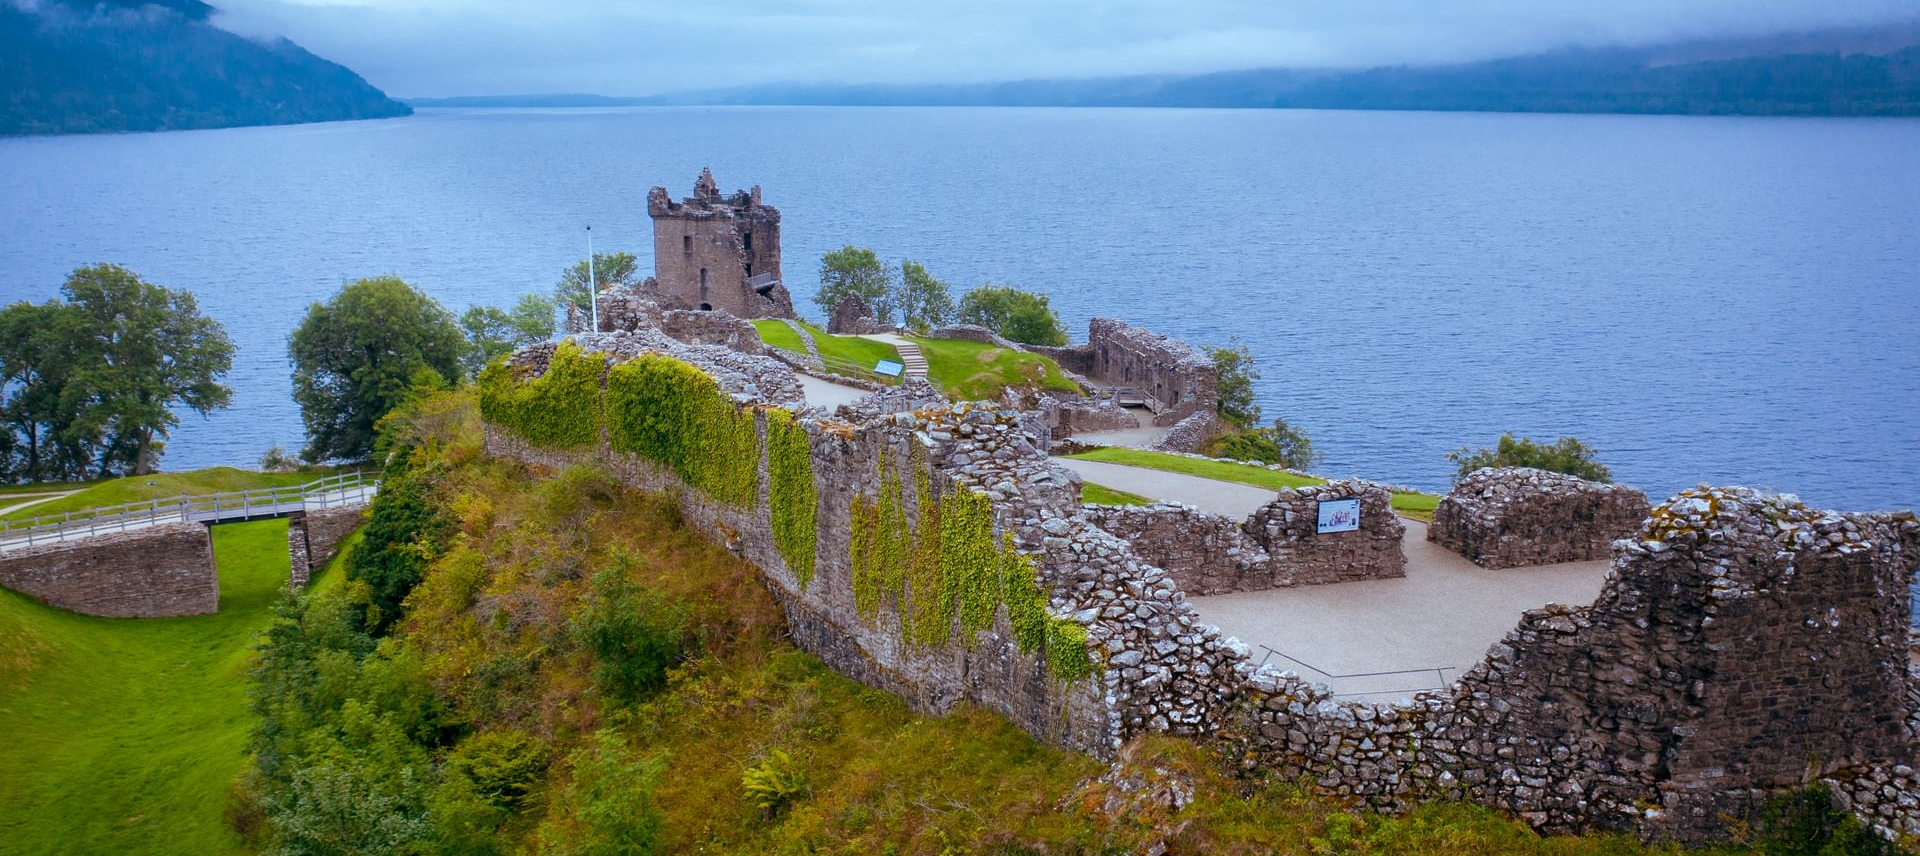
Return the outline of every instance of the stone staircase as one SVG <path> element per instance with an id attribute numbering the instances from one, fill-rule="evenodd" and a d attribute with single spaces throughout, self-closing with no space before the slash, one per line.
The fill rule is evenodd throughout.
<path id="1" fill-rule="evenodd" d="M 892 337 L 894 345 L 901 357 L 905 375 L 909 377 L 917 377 L 925 380 L 928 376 L 928 364 L 920 347 L 912 342 Z"/>

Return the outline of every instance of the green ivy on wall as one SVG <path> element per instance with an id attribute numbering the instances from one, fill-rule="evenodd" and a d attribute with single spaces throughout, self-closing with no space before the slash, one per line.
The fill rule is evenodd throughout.
<path id="1" fill-rule="evenodd" d="M 562 342 L 555 351 L 545 374 L 530 382 L 520 383 L 502 359 L 491 363 L 477 378 L 480 409 L 484 420 L 504 428 L 528 443 L 541 448 L 576 450 L 597 444 L 601 429 L 600 382 L 606 364 L 601 354 L 584 352 L 572 342 Z"/>
<path id="2" fill-rule="evenodd" d="M 877 500 L 856 494 L 852 506 L 852 579 L 856 610 L 869 622 L 891 601 L 900 617 L 903 637 L 912 644 L 928 647 L 950 643 L 957 626 L 963 644 L 972 647 L 979 632 L 990 627 L 997 609 L 1004 604 L 1019 647 L 1024 654 L 1042 654 L 1053 676 L 1069 684 L 1089 677 L 1096 671 L 1084 628 L 1076 622 L 1050 615 L 1032 558 L 1016 550 L 1010 535 L 995 541 L 991 501 L 980 492 L 964 488 L 944 497 L 933 487 L 925 463 L 917 454 L 912 463 L 918 526 L 908 516 L 905 485 L 886 454 L 880 456 L 881 487 Z"/>
<path id="3" fill-rule="evenodd" d="M 646 354 L 615 367 L 608 375 L 606 396 L 609 437 L 612 449 L 637 455 L 674 470 L 683 480 L 719 501 L 739 508 L 755 501 L 758 484 L 759 447 L 753 413 L 738 406 L 723 393 L 714 378 L 686 362 L 655 354 Z"/>
<path id="4" fill-rule="evenodd" d="M 810 443 L 806 430 L 794 420 L 792 414 L 783 410 L 769 410 L 767 414 L 767 452 L 769 472 L 770 516 L 776 548 L 804 590 L 814 575 L 816 558 L 818 493 L 813 478 Z"/>

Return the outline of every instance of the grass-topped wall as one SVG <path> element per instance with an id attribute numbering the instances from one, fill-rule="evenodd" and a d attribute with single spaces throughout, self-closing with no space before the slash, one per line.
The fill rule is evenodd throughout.
<path id="1" fill-rule="evenodd" d="M 646 354 L 615 367 L 608 375 L 606 397 L 609 439 L 612 449 L 633 454 L 673 469 L 683 480 L 719 501 L 737 507 L 748 506 L 757 498 L 759 452 L 754 416 L 727 397 L 713 378 L 690 364 L 662 355 Z"/>
<path id="2" fill-rule="evenodd" d="M 776 547 L 803 589 L 809 585 L 814 573 L 816 556 L 818 495 L 813 476 L 810 444 L 807 432 L 786 410 L 769 410 L 767 424 L 767 451 L 769 471 L 770 516 Z"/>
<path id="3" fill-rule="evenodd" d="M 570 341 L 558 346 L 544 375 L 524 384 L 517 379 L 513 369 L 500 360 L 489 365 L 477 378 L 480 410 L 484 419 L 513 433 L 521 439 L 537 447 L 573 450 L 589 447 L 598 442 L 601 428 L 600 387 L 606 364 L 602 355 L 584 352 Z"/>
<path id="4" fill-rule="evenodd" d="M 928 647 L 952 643 L 956 630 L 963 645 L 974 646 L 978 633 L 991 626 L 996 611 L 1003 604 L 1023 654 L 1042 654 L 1055 678 L 1070 683 L 1092 675 L 1094 667 L 1083 626 L 1049 614 L 1032 559 L 1016 550 L 1010 539 L 995 540 L 991 503 L 984 494 L 965 488 L 945 494 L 935 489 L 921 461 L 914 461 L 913 495 L 918 517 L 917 526 L 909 515 L 906 485 L 885 456 L 881 456 L 881 489 L 876 500 L 856 495 L 852 508 L 852 580 L 856 610 L 870 622 L 884 605 L 892 604 L 900 617 L 903 637 L 910 643 Z"/>

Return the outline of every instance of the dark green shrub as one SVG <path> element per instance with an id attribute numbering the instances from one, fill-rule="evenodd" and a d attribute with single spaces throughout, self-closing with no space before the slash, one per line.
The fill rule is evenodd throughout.
<path id="1" fill-rule="evenodd" d="M 1214 439 L 1207 448 L 1207 454 L 1213 457 L 1276 464 L 1292 469 L 1304 471 L 1313 469 L 1322 459 L 1304 430 L 1290 425 L 1284 419 L 1276 418 L 1271 426 L 1254 429 L 1239 433 L 1224 434 Z"/>
<path id="2" fill-rule="evenodd" d="M 365 628 L 375 635 L 384 635 L 400 615 L 400 603 L 422 579 L 429 562 L 440 553 L 453 523 L 443 515 L 433 491 L 434 468 L 414 464 L 414 450 L 403 448 L 393 453 L 383 473 L 380 490 L 372 501 L 362 543 L 348 556 L 347 575 L 364 606 Z"/>
<path id="3" fill-rule="evenodd" d="M 1823 785 L 1815 785 L 1772 798 L 1763 809 L 1758 825 L 1757 851 L 1768 856 L 1894 856 L 1902 851 L 1894 844 L 1876 834 L 1851 813 L 1840 810 L 1831 791 Z"/>
<path id="4" fill-rule="evenodd" d="M 544 853 L 560 856 L 647 856 L 658 849 L 663 817 L 653 795 L 665 766 L 660 759 L 642 759 L 628 749 L 617 731 L 601 730 L 590 743 L 568 755 L 573 778 L 541 833 Z M 557 822 L 569 818 L 571 823 Z"/>
<path id="5" fill-rule="evenodd" d="M 1464 476 L 1485 467 L 1530 467 L 1568 474 L 1594 481 L 1605 482 L 1612 481 L 1609 469 L 1597 461 L 1595 451 L 1574 437 L 1562 437 L 1550 445 L 1539 444 L 1526 438 L 1516 438 L 1509 433 L 1502 436 L 1494 449 L 1483 448 L 1471 451 L 1465 447 L 1447 454 L 1448 459 L 1459 465 L 1459 475 Z"/>
<path id="6" fill-rule="evenodd" d="M 668 670 L 683 659 L 688 642 L 686 610 L 676 604 L 665 602 L 631 581 L 629 557 L 618 556 L 614 566 L 595 574 L 591 581 L 592 593 L 588 604 L 576 613 L 572 630 L 595 658 L 594 682 L 602 697 L 614 704 L 625 704 L 665 685 Z"/>
<path id="7" fill-rule="evenodd" d="M 446 774 L 450 777 L 460 777 L 470 782 L 474 793 L 498 806 L 509 808 L 520 805 L 546 767 L 548 760 L 544 744 L 525 732 L 513 728 L 478 733 L 457 745 L 446 759 Z"/>
<path id="8" fill-rule="evenodd" d="M 1247 345 L 1236 340 L 1226 347 L 1210 347 L 1206 349 L 1217 374 L 1217 398 L 1216 411 L 1223 420 L 1236 429 L 1247 429 L 1261 421 L 1261 409 L 1256 402 L 1254 384 L 1260 376 Z"/>

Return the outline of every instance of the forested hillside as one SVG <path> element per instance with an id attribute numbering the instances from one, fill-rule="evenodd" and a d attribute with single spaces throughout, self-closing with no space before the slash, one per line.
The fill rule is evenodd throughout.
<path id="1" fill-rule="evenodd" d="M 401 116 L 412 112 L 348 69 L 314 55 L 290 41 L 259 42 L 215 27 L 212 8 L 195 0 L 168 0 L 164 3 L 87 3 L 76 0 L 51 0 L 25 5 L 0 1 L 0 135 L 166 130 L 278 124 Z"/>

